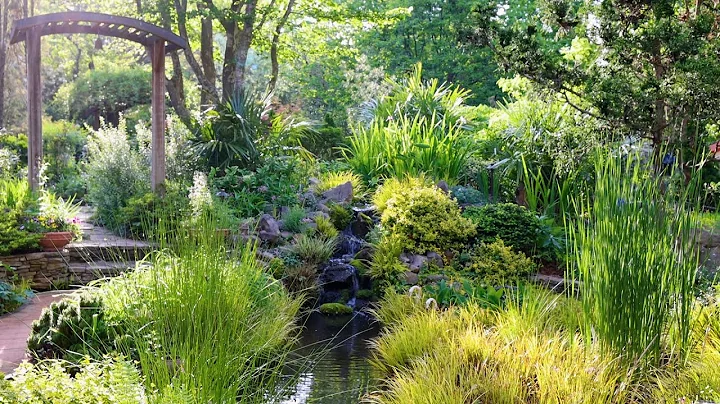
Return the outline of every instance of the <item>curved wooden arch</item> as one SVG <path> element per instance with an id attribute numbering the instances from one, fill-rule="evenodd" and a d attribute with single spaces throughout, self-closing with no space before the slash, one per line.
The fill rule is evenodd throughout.
<path id="1" fill-rule="evenodd" d="M 61 12 L 35 16 L 15 21 L 11 34 L 11 44 L 25 40 L 28 31 L 39 29 L 40 36 L 55 34 L 94 34 L 104 36 L 117 37 L 139 43 L 146 46 L 150 46 L 158 40 L 166 41 L 166 52 L 187 48 L 187 41 L 183 38 L 170 31 L 157 26 L 137 19 L 100 13 L 84 12 Z"/>
<path id="2" fill-rule="evenodd" d="M 151 103 L 152 129 L 151 184 L 153 189 L 162 193 L 165 176 L 165 101 L 164 97 L 165 81 L 165 53 L 187 48 L 188 44 L 186 40 L 170 31 L 149 23 L 131 18 L 98 13 L 82 12 L 62 12 L 36 16 L 14 21 L 11 32 L 11 44 L 25 41 L 27 53 L 28 137 L 28 179 L 32 188 L 36 189 L 39 185 L 39 174 L 42 161 L 42 93 L 40 69 L 41 62 L 40 41 L 41 36 L 56 34 L 88 34 L 126 39 L 146 46 L 152 65 L 152 94 Z"/>

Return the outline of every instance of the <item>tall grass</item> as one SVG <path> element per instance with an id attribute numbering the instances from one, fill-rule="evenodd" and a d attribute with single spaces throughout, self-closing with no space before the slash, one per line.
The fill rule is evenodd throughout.
<path id="1" fill-rule="evenodd" d="M 240 246 L 233 250 L 227 249 L 225 237 L 214 230 L 213 219 L 207 219 L 207 226 L 200 225 L 189 232 L 175 226 L 174 233 L 166 233 L 164 221 L 160 221 L 157 242 L 158 251 L 150 255 L 132 274 L 117 278 L 101 288 L 110 315 L 124 319 L 133 338 L 151 402 L 173 402 L 178 397 L 189 403 L 267 402 L 269 395 L 275 393 L 286 355 L 290 352 L 295 331 L 294 319 L 301 302 L 290 297 L 279 283 L 261 270 L 251 246 Z"/>
<path id="2" fill-rule="evenodd" d="M 395 177 L 416 176 L 425 173 L 436 180 L 444 180 L 451 184 L 455 184 L 469 156 L 469 148 L 463 136 L 465 131 L 462 126 L 450 123 L 434 114 L 429 117 L 418 114 L 410 117 L 403 116 L 388 122 L 376 119 L 368 128 L 358 127 L 349 139 L 349 146 L 343 150 L 343 154 L 354 172 L 358 174 L 367 182 L 384 177 Z"/>
<path id="3" fill-rule="evenodd" d="M 596 182 L 592 198 L 578 199 L 577 206 L 579 219 L 576 230 L 571 229 L 579 277 L 582 282 L 580 287 L 587 323 L 585 328 L 587 339 L 595 335 L 606 349 L 646 364 L 659 365 L 664 347 L 669 352 L 686 352 L 688 347 L 694 282 L 698 261 L 698 252 L 695 247 L 693 215 L 686 209 L 693 199 L 694 181 L 679 196 L 664 192 L 663 177 L 655 176 L 651 167 L 642 162 L 638 156 L 631 155 L 624 158 L 599 156 L 596 165 Z M 663 338 L 672 329 L 674 338 Z"/>
<path id="4" fill-rule="evenodd" d="M 372 402 L 405 404 L 428 403 L 607 403 L 633 402 L 646 394 L 641 386 L 629 382 L 633 367 L 602 355 L 597 344 L 586 346 L 574 328 L 576 311 L 570 299 L 537 289 L 528 289 L 508 300 L 506 310 L 487 310 L 474 305 L 452 308 L 446 311 L 417 310 L 403 320 L 390 324 L 388 330 L 375 344 L 377 357 L 373 361 L 380 369 L 394 375 L 388 380 L 387 389 L 371 397 Z"/>

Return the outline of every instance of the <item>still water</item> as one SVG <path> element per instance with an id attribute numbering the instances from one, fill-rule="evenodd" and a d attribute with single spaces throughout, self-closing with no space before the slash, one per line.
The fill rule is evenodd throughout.
<path id="1" fill-rule="evenodd" d="M 307 403 L 332 404 L 357 404 L 368 391 L 372 392 L 377 389 L 380 376 L 367 360 L 371 357 L 371 350 L 367 343 L 378 335 L 380 327 L 367 316 L 357 313 L 351 316 L 342 316 L 328 317 L 314 311 L 304 319 L 305 327 L 300 336 L 298 347 L 295 352 L 300 358 L 304 358 L 299 364 L 300 374 L 298 378 L 294 379 L 281 404 L 303 404 Z"/>

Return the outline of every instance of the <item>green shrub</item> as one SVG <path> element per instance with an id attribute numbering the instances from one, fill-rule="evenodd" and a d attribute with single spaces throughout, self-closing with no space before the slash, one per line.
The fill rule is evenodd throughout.
<path id="1" fill-rule="evenodd" d="M 341 231 L 347 228 L 350 224 L 352 220 L 353 214 L 351 209 L 340 204 L 332 203 L 328 205 L 329 211 L 330 220 L 337 230 Z"/>
<path id="2" fill-rule="evenodd" d="M 72 374 L 65 369 L 65 363 L 61 361 L 44 361 L 36 365 L 23 364 L 14 372 L 11 380 L 7 381 L 0 379 L 0 402 L 18 404 L 131 404 L 146 403 L 145 391 L 140 374 L 131 362 L 117 359 L 106 358 L 99 362 L 85 361 L 79 368 L 74 368 Z"/>
<path id="3" fill-rule="evenodd" d="M 326 303 L 321 305 L 318 309 L 320 313 L 328 315 L 348 315 L 353 313 L 353 309 L 350 307 L 342 303 Z"/>
<path id="4" fill-rule="evenodd" d="M 401 192 L 408 189 L 413 188 L 427 187 L 432 186 L 432 181 L 422 175 L 417 177 L 387 178 L 381 186 L 377 188 L 372 197 L 372 201 L 379 213 L 383 213 L 387 207 L 388 201 Z"/>
<path id="5" fill-rule="evenodd" d="M 371 261 L 368 267 L 368 274 L 373 280 L 373 288 L 377 295 L 381 296 L 387 288 L 393 287 L 400 284 L 400 280 L 401 274 L 407 270 L 407 267 L 401 262 L 399 258 L 403 250 L 405 243 L 398 235 L 390 234 L 383 234 L 374 246 L 374 250 Z"/>
<path id="6" fill-rule="evenodd" d="M 470 252 L 470 257 L 468 262 L 464 265 L 463 269 L 482 279 L 487 283 L 493 285 L 512 285 L 528 277 L 537 268 L 534 262 L 529 258 L 520 252 L 514 252 L 512 248 L 505 245 L 503 241 L 500 239 L 488 244 L 482 244 L 474 248 Z"/>
<path id="7" fill-rule="evenodd" d="M 104 124 L 99 130 L 91 133 L 88 143 L 88 154 L 87 175 L 88 199 L 95 208 L 98 218 L 107 227 L 113 230 L 121 230 L 125 224 L 119 216 L 121 208 L 125 207 L 132 196 L 145 195 L 149 190 L 149 165 L 144 156 L 132 148 L 127 138 L 125 122 L 121 120 L 120 125 L 116 128 Z"/>
<path id="8" fill-rule="evenodd" d="M 540 221 L 532 212 L 521 206 L 509 203 L 493 204 L 480 207 L 469 207 L 463 212 L 463 216 L 470 219 L 475 223 L 477 231 L 476 240 L 482 243 L 492 243 L 498 238 L 502 240 L 509 246 L 528 255 L 535 254 L 536 244 L 540 227 Z"/>
<path id="9" fill-rule="evenodd" d="M 32 214 L 38 207 L 36 196 L 32 194 L 26 180 L 0 179 L 0 256 L 33 250 L 39 247 L 37 241 L 41 238 L 41 234 L 35 234 L 30 231 Z"/>
<path id="10" fill-rule="evenodd" d="M 123 111 L 136 105 L 149 104 L 151 94 L 150 75 L 148 71 L 142 68 L 114 67 L 110 69 L 87 70 L 74 81 L 66 84 L 57 92 L 48 109 L 53 119 L 70 119 L 89 122 L 98 112 L 108 123 L 117 124 L 119 115 Z"/>
<path id="11" fill-rule="evenodd" d="M 487 203 L 488 199 L 486 194 L 476 189 L 471 187 L 459 186 L 455 186 L 450 188 L 450 195 L 456 199 L 459 204 L 463 205 L 467 205 L 469 204 L 474 205 Z"/>
<path id="12" fill-rule="evenodd" d="M 321 237 L 328 239 L 335 239 L 339 233 L 337 229 L 330 220 L 322 216 L 318 216 L 314 219 L 316 226 L 316 233 Z"/>
<path id="13" fill-rule="evenodd" d="M 120 208 L 117 214 L 118 221 L 123 227 L 119 229 L 122 234 L 126 234 L 132 237 L 147 239 L 152 237 L 152 231 L 157 229 L 160 220 L 164 220 L 166 228 L 170 230 L 180 224 L 181 220 L 187 218 L 189 211 L 189 200 L 182 194 L 181 185 L 173 182 L 166 182 L 166 193 L 162 196 L 153 192 L 149 192 L 131 197 L 124 207 Z"/>
<path id="14" fill-rule="evenodd" d="M 375 121 L 368 127 L 358 127 L 349 139 L 349 146 L 343 150 L 344 156 L 355 173 L 361 176 L 366 183 L 371 183 L 380 178 L 387 177 L 417 176 L 424 173 L 436 180 L 444 180 L 452 184 L 456 184 L 469 155 L 469 147 L 464 138 L 466 133 L 461 126 L 454 125 L 434 114 L 430 118 L 419 114 L 414 116 L 404 116 L 389 122 Z"/>
<path id="15" fill-rule="evenodd" d="M 26 283 L 21 283 L 17 284 L 4 282 L 0 281 L 0 315 L 14 311 L 27 301 L 28 299 L 32 297 L 32 293 L 29 287 Z M 0 268 L 2 264 L 0 261 Z"/>
<path id="16" fill-rule="evenodd" d="M 293 206 L 298 204 L 298 193 L 301 189 L 301 184 L 305 184 L 309 175 L 307 165 L 301 160 L 291 157 L 280 157 L 269 159 L 254 170 L 244 169 L 237 167 L 229 167 L 223 170 L 211 169 L 208 179 L 209 188 L 214 193 L 226 193 L 225 201 L 236 210 L 239 217 L 251 217 L 265 211 L 267 206 Z"/>
<path id="17" fill-rule="evenodd" d="M 295 233 L 302 233 L 308 227 L 304 221 L 306 217 L 306 213 L 305 209 L 299 206 L 295 206 L 290 208 L 283 218 L 283 226 L 285 230 Z"/>
<path id="18" fill-rule="evenodd" d="M 347 141 L 345 128 L 335 126 L 333 120 L 326 114 L 324 125 L 317 129 L 317 133 L 312 133 L 301 140 L 302 146 L 312 153 L 320 158 L 330 160 L 338 157 L 340 153 L 338 149 L 345 146 Z"/>
<path id="19" fill-rule="evenodd" d="M 290 252 L 296 257 L 306 263 L 312 265 L 317 265 L 327 261 L 331 258 L 335 250 L 337 244 L 337 240 L 333 238 L 329 239 L 304 235 L 298 235 L 290 248 Z"/>
<path id="20" fill-rule="evenodd" d="M 431 251 L 442 253 L 448 250 L 459 249 L 475 234 L 475 227 L 472 221 L 462 216 L 457 203 L 437 187 L 417 187 L 399 191 L 395 196 L 388 201 L 387 208 L 382 212 L 381 221 L 383 228 L 404 240 L 405 250 L 421 254 Z"/>
<path id="21" fill-rule="evenodd" d="M 353 195 L 353 199 L 363 199 L 365 188 L 362 179 L 358 175 L 351 172 L 343 171 L 339 172 L 326 172 L 321 174 L 319 178 L 320 182 L 316 188 L 317 193 L 322 193 L 328 190 L 348 182 L 352 183 Z"/>
<path id="22" fill-rule="evenodd" d="M 31 333 L 28 339 L 28 351 L 35 357 L 41 359 L 64 359 L 72 362 L 76 362 L 85 356 L 89 356 L 99 360 L 106 354 L 117 350 L 119 341 L 126 345 L 130 342 L 124 334 L 120 325 L 105 318 L 105 308 L 101 298 L 82 295 L 78 298 L 67 298 L 51 304 L 48 308 L 44 309 L 39 319 L 33 322 Z"/>

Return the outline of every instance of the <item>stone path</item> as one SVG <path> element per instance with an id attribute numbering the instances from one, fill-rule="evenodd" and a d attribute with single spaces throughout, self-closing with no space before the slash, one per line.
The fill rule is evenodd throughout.
<path id="1" fill-rule="evenodd" d="M 8 374 L 13 371 L 26 358 L 26 342 L 31 330 L 32 322 L 40 317 L 42 310 L 53 302 L 61 299 L 72 291 L 51 291 L 39 293 L 27 303 L 14 312 L 0 316 L 0 372 Z"/>
<path id="2" fill-rule="evenodd" d="M 92 218 L 94 214 L 94 208 L 90 206 L 82 206 L 77 217 L 79 221 L 79 226 L 83 234 L 82 241 L 69 244 L 67 248 L 74 248 L 106 246 L 113 247 L 135 247 L 142 248 L 149 247 L 148 243 L 143 241 L 133 240 L 121 237 L 114 234 L 105 228 L 95 224 Z"/>

